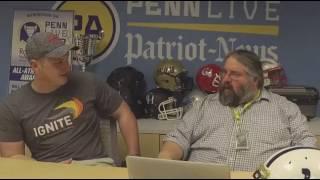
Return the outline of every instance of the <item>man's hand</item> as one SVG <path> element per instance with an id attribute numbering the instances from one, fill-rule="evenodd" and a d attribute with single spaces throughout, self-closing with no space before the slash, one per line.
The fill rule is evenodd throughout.
<path id="1" fill-rule="evenodd" d="M 71 164 L 72 162 L 72 158 L 65 160 L 58 163 L 68 164 Z"/>
<path id="2" fill-rule="evenodd" d="M 158 156 L 158 158 L 164 159 L 181 160 L 183 156 L 183 151 L 181 147 L 177 144 L 173 142 L 167 141 L 163 146 Z"/>
<path id="3" fill-rule="evenodd" d="M 166 152 L 160 152 L 158 156 L 158 158 L 163 159 L 172 159 L 171 154 Z"/>

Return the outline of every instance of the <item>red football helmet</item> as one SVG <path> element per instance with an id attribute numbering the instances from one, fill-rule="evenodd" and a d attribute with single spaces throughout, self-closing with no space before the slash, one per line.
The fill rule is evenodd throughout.
<path id="1" fill-rule="evenodd" d="M 220 72 L 221 74 L 221 69 L 218 65 L 214 64 L 209 64 L 202 66 L 198 71 L 196 77 L 196 82 L 200 90 L 210 94 L 212 93 L 216 93 L 218 90 L 219 85 L 221 81 L 221 77 Z"/>
<path id="2" fill-rule="evenodd" d="M 264 77 L 264 86 L 267 87 L 269 86 L 280 87 L 287 85 L 287 80 L 284 69 L 282 67 L 278 62 L 272 59 L 264 59 L 266 60 L 262 60 L 262 66 Z"/>

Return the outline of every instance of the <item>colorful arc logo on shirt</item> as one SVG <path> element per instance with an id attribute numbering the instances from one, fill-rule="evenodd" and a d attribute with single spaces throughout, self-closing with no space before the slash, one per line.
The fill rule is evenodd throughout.
<path id="1" fill-rule="evenodd" d="M 65 102 L 54 109 L 56 110 L 64 108 L 71 109 L 72 109 L 73 115 L 73 119 L 75 119 L 82 113 L 83 109 L 83 105 L 81 101 L 76 98 L 72 98 L 72 100 Z"/>
<path id="2" fill-rule="evenodd" d="M 74 30 L 73 34 L 76 35 L 76 34 L 81 35 L 98 34 L 102 30 L 104 31 L 104 35 L 102 39 L 97 43 L 96 51 L 96 55 L 91 63 L 94 64 L 103 60 L 110 54 L 116 45 L 119 37 L 120 31 L 120 23 L 118 14 L 115 8 L 111 2 L 107 1 L 58 1 L 51 9 L 58 10 L 70 10 L 74 11 Z"/>

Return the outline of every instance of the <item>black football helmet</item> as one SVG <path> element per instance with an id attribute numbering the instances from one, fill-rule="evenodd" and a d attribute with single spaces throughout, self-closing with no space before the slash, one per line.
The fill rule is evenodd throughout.
<path id="1" fill-rule="evenodd" d="M 147 92 L 145 100 L 146 100 L 146 110 L 148 117 L 149 117 L 161 120 L 174 120 L 181 119 L 183 114 L 182 100 L 182 96 L 181 93 L 174 92 L 161 88 L 156 88 Z"/>
<path id="2" fill-rule="evenodd" d="M 145 103 L 144 98 L 146 91 L 146 84 L 143 73 L 130 66 L 124 66 L 116 69 L 111 72 L 107 79 L 107 83 L 112 87 L 119 92 L 119 93 L 127 103 L 136 117 L 137 118 L 143 118 L 145 115 Z"/>

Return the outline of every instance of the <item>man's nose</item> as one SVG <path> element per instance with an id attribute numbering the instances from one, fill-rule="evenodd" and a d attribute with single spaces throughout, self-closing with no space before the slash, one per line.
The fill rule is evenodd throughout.
<path id="1" fill-rule="evenodd" d="M 231 77 L 230 79 L 229 73 L 228 75 L 227 73 L 222 76 L 222 81 L 223 83 L 227 82 L 231 82 Z"/>

